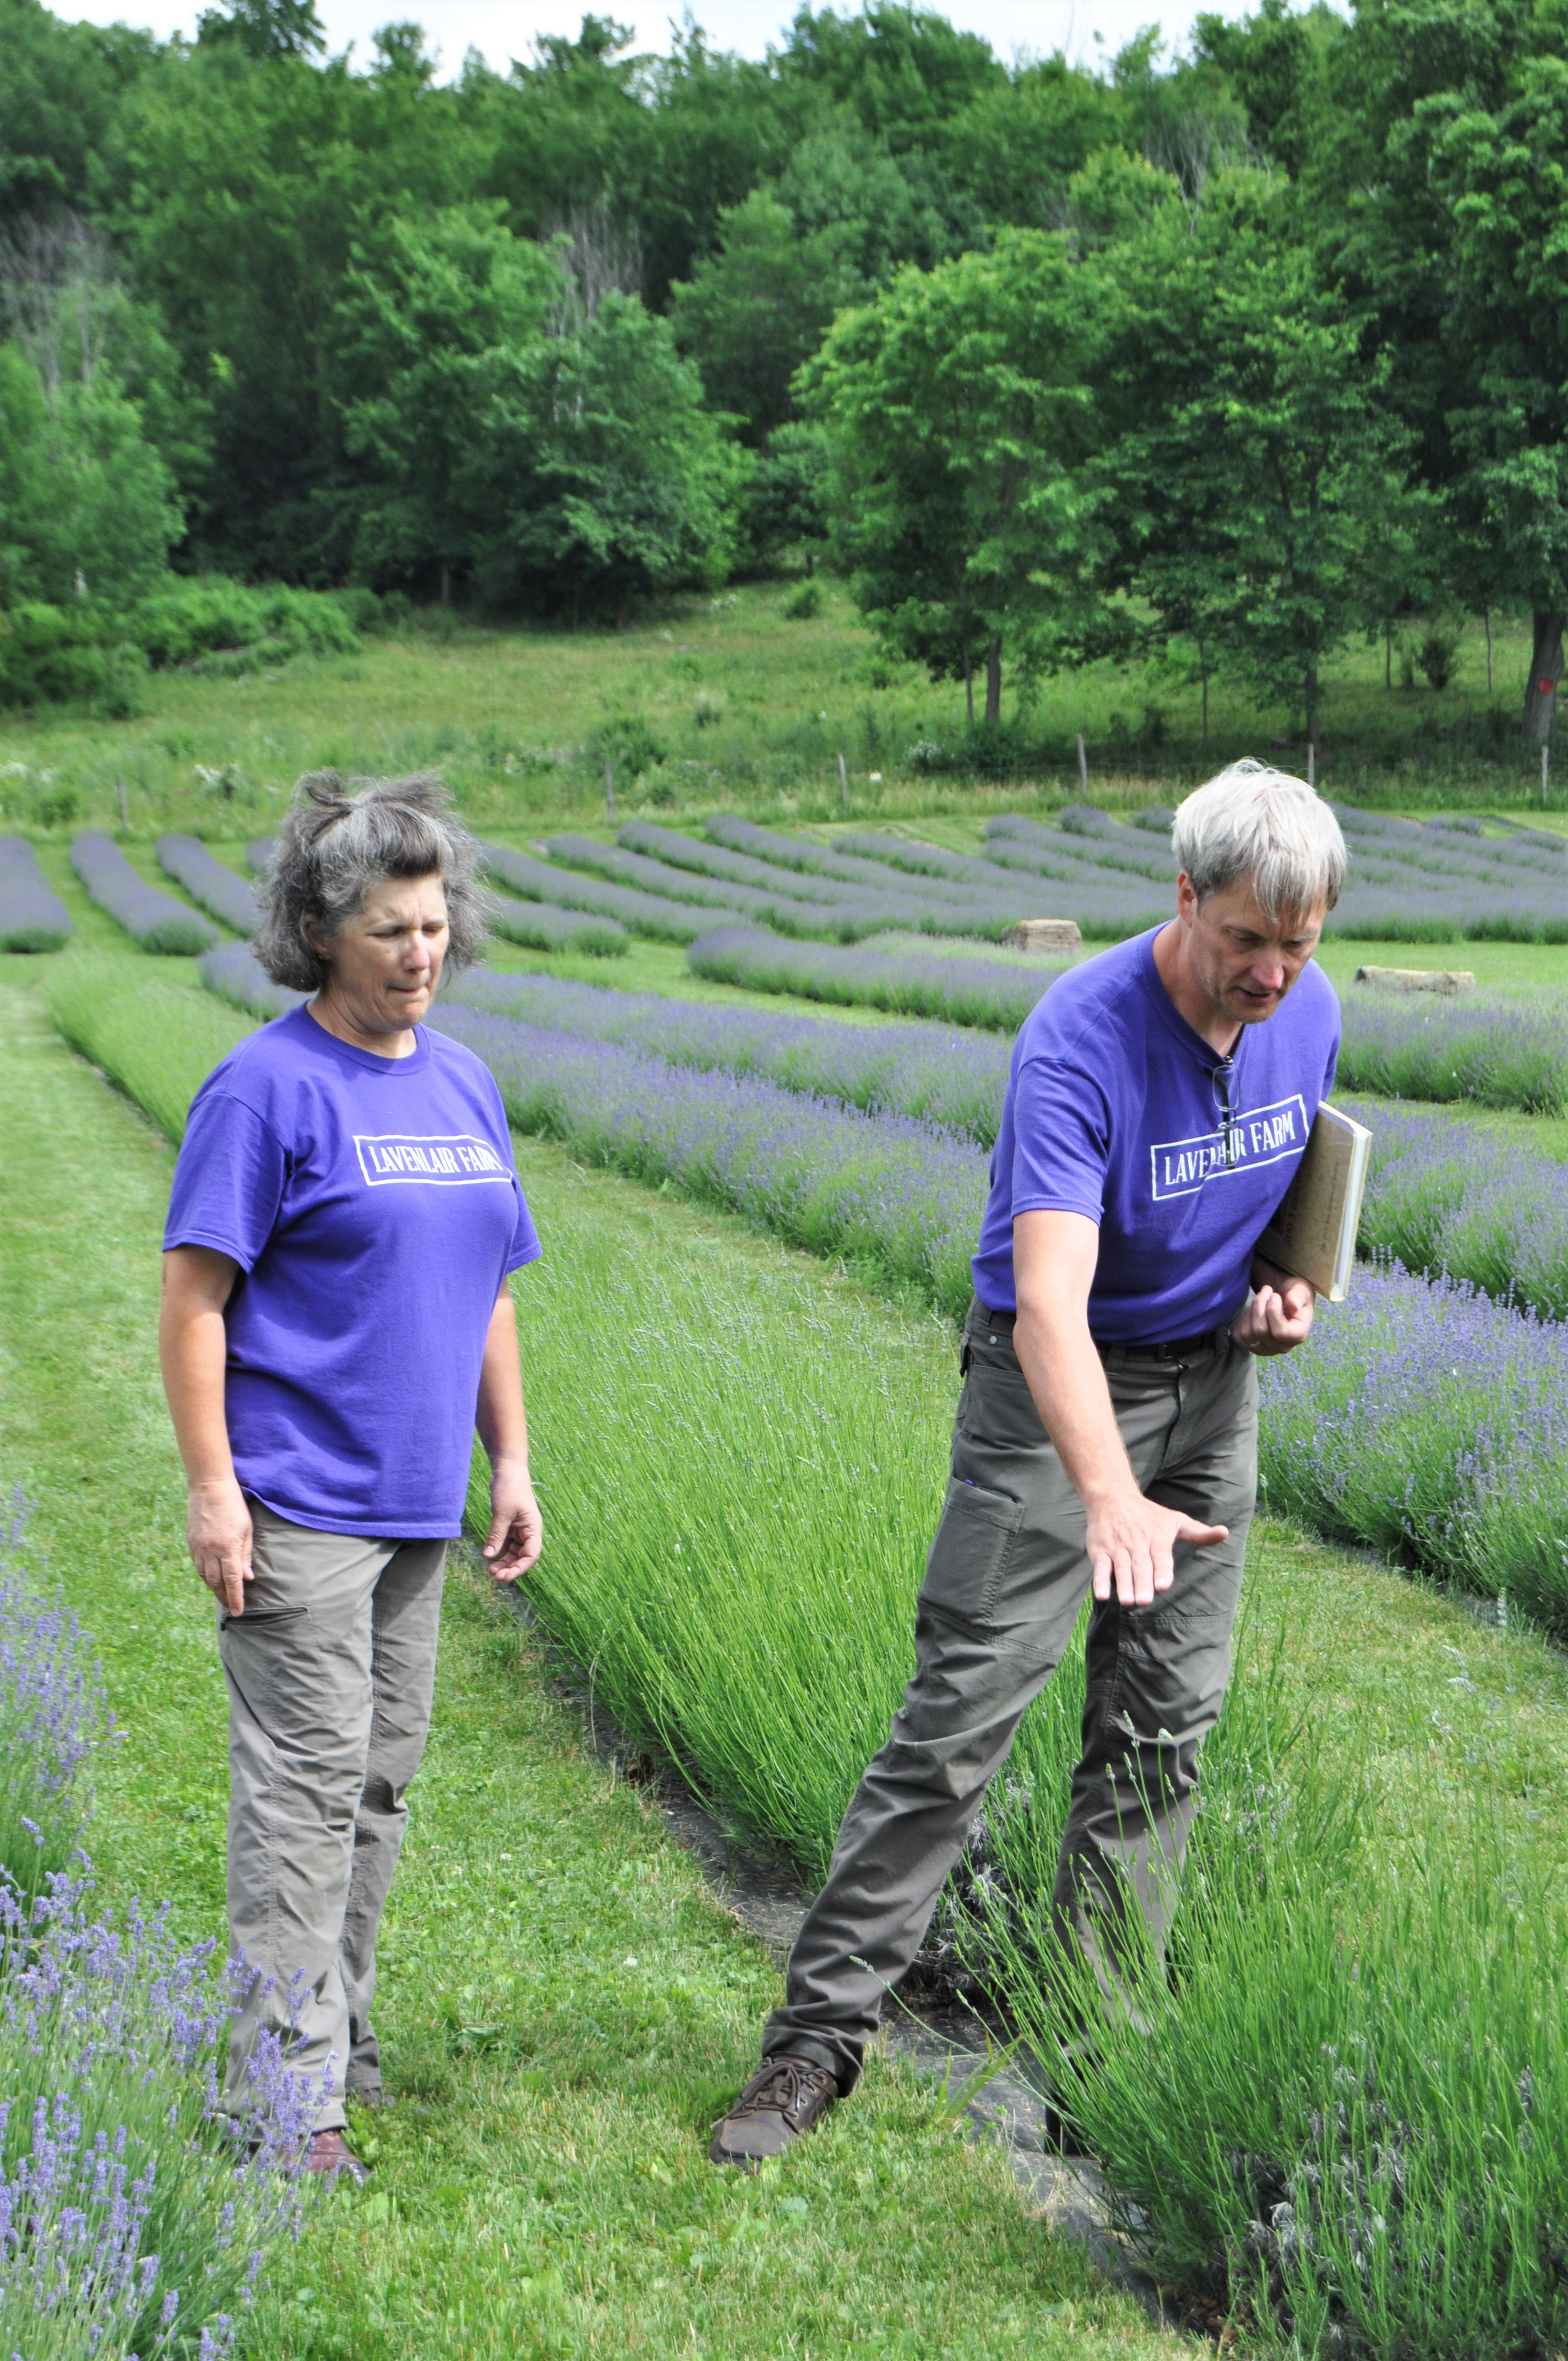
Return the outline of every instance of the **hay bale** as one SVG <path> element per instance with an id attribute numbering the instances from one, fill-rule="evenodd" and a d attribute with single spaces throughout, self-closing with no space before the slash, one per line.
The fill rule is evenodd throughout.
<path id="1" fill-rule="evenodd" d="M 1356 983 L 1403 992 L 1423 992 L 1451 994 L 1475 988 L 1475 982 L 1474 971 L 1426 971 L 1364 965 L 1355 970 Z"/>
<path id="2" fill-rule="evenodd" d="M 1004 946 L 1031 953 L 1056 953 L 1081 949 L 1082 938 L 1080 927 L 1071 919 L 1037 918 L 1021 920 L 1000 938 Z"/>

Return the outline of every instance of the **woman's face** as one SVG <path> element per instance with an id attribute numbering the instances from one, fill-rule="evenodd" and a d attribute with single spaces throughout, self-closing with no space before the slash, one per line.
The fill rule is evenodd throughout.
<path id="1" fill-rule="evenodd" d="M 427 1013 L 438 983 L 449 934 L 444 882 L 437 873 L 420 880 L 384 880 L 343 927 L 330 953 L 332 969 L 326 990 L 366 1035 L 400 1032 L 420 1022 Z"/>

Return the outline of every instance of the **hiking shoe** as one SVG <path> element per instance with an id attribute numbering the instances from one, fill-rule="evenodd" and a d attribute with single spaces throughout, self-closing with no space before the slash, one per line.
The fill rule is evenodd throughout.
<path id="1" fill-rule="evenodd" d="M 301 2161 L 301 2170 L 322 2178 L 331 2186 L 344 2174 L 357 2185 L 362 2185 L 367 2178 L 369 2168 L 349 2149 L 343 2128 L 317 2130 L 311 2136 Z"/>
<path id="2" fill-rule="evenodd" d="M 728 2114 L 714 2128 L 709 2158 L 717 2164 L 733 2164 L 746 2170 L 755 2170 L 762 2161 L 783 2155 L 795 2139 L 816 2126 L 839 2095 L 834 2076 L 813 2060 L 782 2054 L 766 2059 L 742 2090 Z"/>

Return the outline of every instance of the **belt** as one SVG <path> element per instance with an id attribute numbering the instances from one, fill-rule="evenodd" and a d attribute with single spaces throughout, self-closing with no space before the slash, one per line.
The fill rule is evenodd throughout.
<path id="1" fill-rule="evenodd" d="M 1172 1364 L 1189 1361 L 1214 1346 L 1225 1331 L 1216 1328 L 1186 1337 L 1146 1344 L 1093 1339 L 1102 1358 L 1113 1355 L 1127 1359 Z M 1017 1318 L 1014 1311 L 992 1310 L 977 1300 L 970 1322 L 975 1327 L 986 1323 L 998 1334 L 1010 1334 Z"/>

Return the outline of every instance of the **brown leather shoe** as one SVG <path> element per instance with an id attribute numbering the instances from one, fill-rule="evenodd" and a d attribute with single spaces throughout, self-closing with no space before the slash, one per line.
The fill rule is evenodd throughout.
<path id="1" fill-rule="evenodd" d="M 833 2074 L 809 2059 L 787 2055 L 770 2057 L 747 2082 L 729 2114 L 714 2128 L 709 2159 L 754 2171 L 762 2161 L 783 2155 L 794 2140 L 820 2123 L 839 2094 Z"/>
<path id="2" fill-rule="evenodd" d="M 357 2185 L 362 2185 L 368 2176 L 369 2168 L 349 2149 L 343 2129 L 334 2128 L 313 2132 L 309 2140 L 300 2166 L 302 2171 L 322 2177 L 330 2184 L 345 2174 Z"/>

